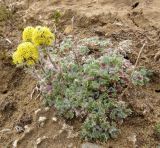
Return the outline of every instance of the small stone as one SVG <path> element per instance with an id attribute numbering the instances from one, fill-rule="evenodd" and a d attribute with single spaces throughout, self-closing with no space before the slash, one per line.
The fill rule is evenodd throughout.
<path id="1" fill-rule="evenodd" d="M 62 129 L 57 132 L 60 134 L 64 131 L 64 129 L 63 131 Z"/>
<path id="2" fill-rule="evenodd" d="M 40 124 L 40 128 L 41 126 L 43 129 L 44 125 L 44 122 L 41 122 Z"/>
<path id="3" fill-rule="evenodd" d="M 42 110 L 40 108 L 35 111 L 35 115 L 36 115 Z"/>
<path id="4" fill-rule="evenodd" d="M 101 146 L 93 143 L 85 142 L 87 143 L 83 143 L 81 146 L 81 148 L 104 148 Z"/>
<path id="5" fill-rule="evenodd" d="M 44 109 L 46 112 L 49 111 L 50 108 L 49 107 L 45 107 Z"/>
<path id="6" fill-rule="evenodd" d="M 18 134 L 19 133 L 24 132 L 24 128 L 20 126 L 15 126 L 15 128 Z"/>
<path id="7" fill-rule="evenodd" d="M 56 122 L 57 120 L 57 118 L 56 117 L 52 117 L 52 121 Z"/>
<path id="8" fill-rule="evenodd" d="M 32 128 L 27 125 L 25 125 L 24 128 L 25 129 L 24 133 L 29 133 L 34 129 Z"/>
<path id="9" fill-rule="evenodd" d="M 45 117 L 39 117 L 38 121 L 39 123 L 44 122 L 48 119 Z"/>
<path id="10" fill-rule="evenodd" d="M 72 143 L 68 145 L 67 148 L 73 148 L 73 143 Z"/>
<path id="11" fill-rule="evenodd" d="M 117 25 L 118 26 L 122 26 L 124 25 L 120 22 L 114 22 L 113 24 Z"/>
<path id="12" fill-rule="evenodd" d="M 127 137 L 128 139 L 128 141 L 132 142 L 135 146 L 136 140 L 137 142 L 136 134 L 133 133 L 131 136 Z"/>
<path id="13" fill-rule="evenodd" d="M 36 140 L 36 144 L 39 145 L 43 140 L 48 139 L 46 138 L 48 137 L 44 136 L 42 137 L 41 137 Z"/>
<path id="14" fill-rule="evenodd" d="M 27 129 L 30 127 L 27 125 L 25 125 L 24 128 Z"/>
<path id="15" fill-rule="evenodd" d="M 36 143 L 37 145 L 41 143 L 41 138 L 38 138 L 36 141 Z"/>
<path id="16" fill-rule="evenodd" d="M 13 143 L 13 148 L 17 148 L 18 139 L 17 141 L 16 139 Z"/>

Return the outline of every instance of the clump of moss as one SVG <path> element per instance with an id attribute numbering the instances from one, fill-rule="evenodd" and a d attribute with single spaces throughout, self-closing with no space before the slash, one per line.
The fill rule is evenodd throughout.
<path id="1" fill-rule="evenodd" d="M 160 123 L 158 123 L 155 125 L 154 132 L 154 133 L 157 139 L 160 140 Z"/>
<path id="2" fill-rule="evenodd" d="M 10 11 L 8 10 L 4 4 L 0 3 L 0 22 L 3 21 L 7 20 L 10 15 Z"/>

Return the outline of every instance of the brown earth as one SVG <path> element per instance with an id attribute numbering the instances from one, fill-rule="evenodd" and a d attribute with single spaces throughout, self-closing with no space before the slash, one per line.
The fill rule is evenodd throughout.
<path id="1" fill-rule="evenodd" d="M 74 28 L 71 33 L 80 38 L 95 35 L 110 38 L 116 44 L 121 41 L 128 40 L 132 40 L 133 43 L 132 52 L 127 56 L 134 64 L 136 60 L 141 47 L 146 43 L 139 62 L 139 66 L 144 66 L 152 70 L 154 74 L 151 82 L 147 87 L 141 88 L 130 88 L 126 95 L 124 96 L 124 100 L 128 102 L 133 111 L 132 116 L 125 121 L 121 128 L 121 133 L 118 139 L 114 140 L 111 140 L 105 144 L 101 144 L 106 148 L 156 148 L 160 144 L 153 134 L 154 125 L 160 121 L 160 0 L 61 0 L 37 0 L 31 1 L 23 0 L 19 1 L 9 0 L 4 0 L 4 2 L 0 2 L 0 72 L 0 78 L 1 82 L 0 89 L 0 147 L 4 148 L 8 147 L 12 147 L 14 141 L 19 139 L 18 146 L 20 148 L 30 148 L 34 147 L 47 148 L 55 148 L 80 147 L 81 141 L 79 138 L 74 136 L 79 126 L 75 122 L 73 126 L 75 129 L 73 133 L 72 126 L 64 128 L 64 121 L 59 120 L 55 122 L 51 121 L 51 117 L 55 116 L 55 112 L 52 108 L 46 111 L 42 102 L 40 99 L 31 99 L 30 95 L 37 82 L 29 75 L 25 73 L 23 70 L 12 65 L 11 60 L 8 55 L 13 51 L 20 40 L 22 30 L 25 26 L 32 25 L 47 25 L 53 29 L 53 14 L 55 10 L 60 10 L 63 14 L 58 30 L 63 33 L 63 32 L 67 26 L 71 25 L 71 20 L 74 15 Z M 24 128 L 25 125 L 28 125 L 30 130 L 28 133 L 17 133 L 15 129 L 16 125 Z M 38 116 L 46 116 L 48 119 L 43 127 L 37 123 Z M 36 146 L 36 141 L 38 138 L 42 138 L 42 142 Z M 42 108 L 38 115 L 35 114 L 35 110 Z M 7 131 L 1 131 L 4 129 L 11 129 Z M 135 144 L 133 141 L 136 139 Z"/>

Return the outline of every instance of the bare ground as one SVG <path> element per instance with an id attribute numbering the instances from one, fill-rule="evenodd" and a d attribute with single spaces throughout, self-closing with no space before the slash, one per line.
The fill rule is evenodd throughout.
<path id="1" fill-rule="evenodd" d="M 81 147 L 81 141 L 78 137 L 74 137 L 79 126 L 77 123 L 70 124 L 70 127 L 65 127 L 62 118 L 55 122 L 51 121 L 51 118 L 55 116 L 55 112 L 53 108 L 46 111 L 42 102 L 40 99 L 35 100 L 30 98 L 30 95 L 36 83 L 31 76 L 25 73 L 22 69 L 18 68 L 11 64 L 11 60 L 8 56 L 15 48 L 21 37 L 20 35 L 23 28 L 28 25 L 46 25 L 53 28 L 53 12 L 58 9 L 58 10 L 62 11 L 63 15 L 58 30 L 63 33 L 66 27 L 71 24 L 71 19 L 74 15 L 74 29 L 71 33 L 76 36 L 81 38 L 89 36 L 96 35 L 112 39 L 115 44 L 124 40 L 132 40 L 133 44 L 132 53 L 127 56 L 134 63 L 144 42 L 146 42 L 144 49 L 139 62 L 139 66 L 144 66 L 154 71 L 152 81 L 147 87 L 141 88 L 130 88 L 123 99 L 129 103 L 133 111 L 132 116 L 125 121 L 121 128 L 121 133 L 118 139 L 114 140 L 111 140 L 105 144 L 101 144 L 106 148 L 135 148 L 156 148 L 160 142 L 153 136 L 153 130 L 155 123 L 160 122 L 160 0 L 73 0 L 65 0 L 61 1 L 57 0 L 39 0 L 30 1 L 28 6 L 27 1 L 23 1 L 6 0 L 6 4 L 11 13 L 7 18 L 2 20 L 0 16 L 0 49 L 1 53 L 0 58 L 0 78 L 1 82 L 0 89 L 0 147 L 13 147 L 13 142 L 17 139 L 19 139 L 18 146 L 20 148 L 30 148 L 36 146 L 42 148 L 54 148 Z M 28 124 L 30 131 L 27 133 L 17 133 L 14 127 L 19 126 L 23 127 Z M 37 123 L 37 118 L 40 116 L 46 116 L 48 119 L 43 127 Z M 36 145 L 36 140 L 39 138 L 45 139 L 40 144 Z M 38 115 L 35 114 L 35 110 L 42 108 Z M 3 129 L 11 129 L 8 131 L 2 132 Z M 12 43 L 10 43 L 5 39 L 9 39 Z M 73 125 L 74 132 L 71 130 Z M 136 139 L 135 144 L 133 141 Z"/>

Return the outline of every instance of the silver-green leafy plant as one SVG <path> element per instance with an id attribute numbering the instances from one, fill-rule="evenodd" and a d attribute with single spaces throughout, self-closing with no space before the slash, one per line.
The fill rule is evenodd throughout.
<path id="1" fill-rule="evenodd" d="M 142 86 L 147 84 L 150 80 L 150 78 L 149 78 L 151 75 L 151 71 L 148 70 L 144 68 L 139 69 L 141 70 L 136 70 L 132 72 L 131 76 L 131 80 L 134 85 L 137 85 Z"/>
<path id="2" fill-rule="evenodd" d="M 155 125 L 154 132 L 154 133 L 157 139 L 160 140 L 160 123 L 158 123 Z"/>
<path id="3" fill-rule="evenodd" d="M 111 138 L 116 138 L 120 132 L 118 128 L 119 124 L 122 124 L 125 119 L 131 114 L 131 111 L 124 102 L 123 104 L 118 100 L 118 96 L 121 95 L 130 82 L 141 85 L 149 81 L 146 71 L 142 69 L 139 71 L 134 71 L 131 77 L 128 72 L 133 66 L 128 59 L 127 61 L 119 50 L 112 48 L 112 44 L 110 40 L 101 39 L 97 37 L 87 38 L 81 40 L 77 39 L 71 36 L 65 38 L 60 42 L 57 41 L 53 47 L 46 47 L 47 54 L 49 54 L 48 58 L 42 55 L 44 58 L 41 67 L 44 68 L 44 72 L 36 72 L 39 78 L 39 82 L 40 90 L 45 101 L 46 105 L 52 106 L 53 105 L 56 109 L 59 116 L 63 117 L 68 120 L 72 119 L 80 119 L 82 123 L 80 134 L 81 138 L 83 139 L 92 141 L 93 140 L 105 141 Z"/>
<path id="4" fill-rule="evenodd" d="M 127 85 L 129 81 L 129 76 L 127 72 L 131 64 L 128 60 L 124 59 L 124 57 L 115 50 L 108 47 L 112 43 L 108 40 L 100 40 L 98 37 L 85 39 L 79 41 L 75 41 L 71 36 L 64 39 L 60 44 L 55 53 L 61 55 L 57 59 L 53 53 L 52 56 L 59 67 L 59 72 L 55 72 L 50 69 L 46 69 L 47 73 L 44 77 L 46 78 L 46 85 L 44 85 L 45 89 L 43 89 L 43 95 L 45 98 L 47 105 L 54 105 L 57 110 L 57 114 L 67 119 L 74 119 L 79 118 L 83 121 L 80 134 L 82 139 L 91 140 L 96 140 L 105 141 L 111 138 L 116 138 L 119 133 L 119 129 L 117 128 L 117 124 L 121 123 L 132 111 L 126 107 L 128 106 L 122 106 L 117 99 Z"/>

